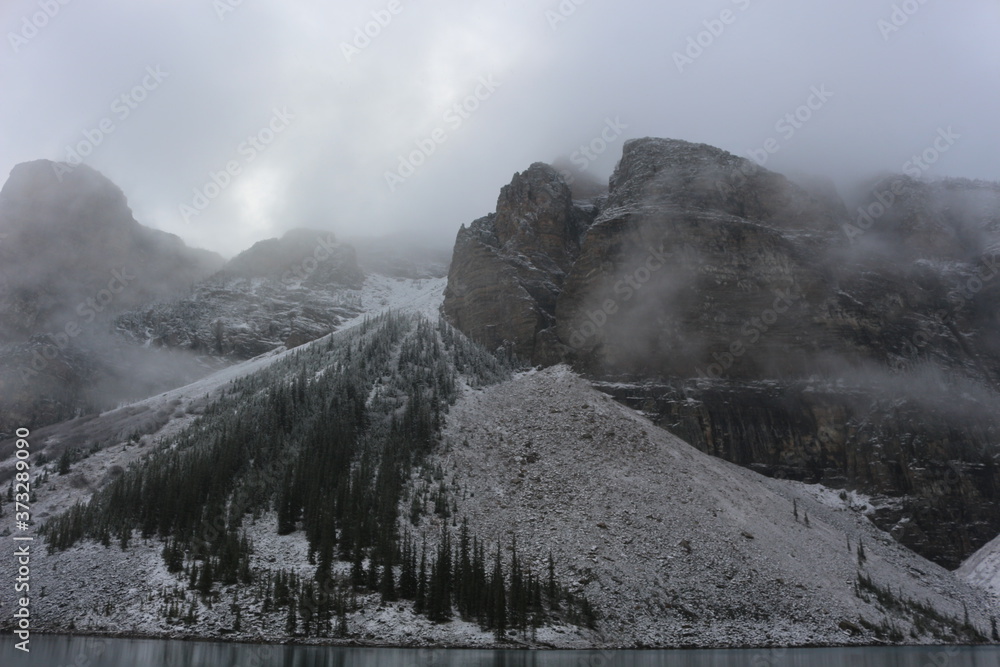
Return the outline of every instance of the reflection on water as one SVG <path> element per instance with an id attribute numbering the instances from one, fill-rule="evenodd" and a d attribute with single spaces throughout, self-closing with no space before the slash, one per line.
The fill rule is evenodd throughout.
<path id="1" fill-rule="evenodd" d="M 0 664 L 4 667 L 209 667 L 428 667 L 436 666 L 493 667 L 795 667 L 997 667 L 1000 663 L 1000 647 L 931 647 L 767 650 L 641 651 L 557 651 L 342 648 L 299 646 L 258 645 L 162 640 L 140 640 L 36 635 L 32 637 L 30 655 L 14 649 L 15 639 L 7 635 L 0 639 Z"/>

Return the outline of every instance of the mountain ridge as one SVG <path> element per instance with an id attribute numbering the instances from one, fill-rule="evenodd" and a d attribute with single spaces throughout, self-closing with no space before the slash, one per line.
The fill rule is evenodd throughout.
<path id="1" fill-rule="evenodd" d="M 963 181 L 927 183 L 900 176 L 878 181 L 864 207 L 853 213 L 825 187 L 806 188 L 745 159 L 707 145 L 647 137 L 626 142 L 606 196 L 574 203 L 558 173 L 534 164 L 501 190 L 497 211 L 458 231 L 443 311 L 451 323 L 490 349 L 509 349 L 535 364 L 567 363 L 596 381 L 616 384 L 615 395 L 701 449 L 762 472 L 854 489 L 883 499 L 873 519 L 908 546 L 953 569 L 1000 531 L 1000 453 L 997 449 L 1000 363 L 1000 281 L 994 279 L 1000 230 L 1000 187 Z M 538 238 L 524 232 L 500 243 L 504 228 L 531 228 L 570 209 L 584 220 L 575 256 L 560 265 Z M 870 217 L 858 234 L 848 233 L 863 214 Z"/>

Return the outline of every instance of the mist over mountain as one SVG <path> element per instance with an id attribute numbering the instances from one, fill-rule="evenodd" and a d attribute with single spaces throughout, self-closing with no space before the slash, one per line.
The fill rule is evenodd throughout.
<path id="1" fill-rule="evenodd" d="M 168 386 L 186 383 L 212 368 L 191 357 L 135 349 L 114 335 L 111 323 L 116 314 L 144 303 L 176 297 L 187 292 L 194 283 L 221 268 L 224 260 L 214 253 L 187 247 L 178 237 L 141 225 L 135 220 L 123 192 L 103 175 L 88 167 L 40 160 L 16 166 L 0 192 L 0 384 L 0 432 L 22 425 L 46 424 L 114 404 L 125 397 L 144 396 Z"/>
<path id="2" fill-rule="evenodd" d="M 606 195 L 579 202 L 556 169 L 535 163 L 500 191 L 496 212 L 459 230 L 443 310 L 453 324 L 491 349 L 508 349 L 537 364 L 569 362 L 628 404 L 647 410 L 657 422 L 708 452 L 766 473 L 860 490 L 885 497 L 872 511 L 876 523 L 925 556 L 953 568 L 1000 531 L 998 436 L 1000 361 L 1000 280 L 996 280 L 1000 201 L 996 184 L 951 179 L 925 183 L 902 174 L 873 183 L 866 197 L 849 206 L 830 188 L 812 181 L 802 186 L 751 161 L 703 144 L 652 138 L 627 141 Z"/>
<path id="3" fill-rule="evenodd" d="M 178 350 L 229 360 L 247 359 L 282 346 L 291 348 L 329 333 L 345 320 L 356 316 L 361 309 L 359 292 L 365 281 L 352 246 L 338 242 L 332 233 L 306 229 L 294 229 L 277 239 L 262 240 L 232 259 L 218 272 L 193 286 L 189 294 L 182 298 L 127 312 L 116 318 L 117 332 L 139 345 Z"/>
<path id="4" fill-rule="evenodd" d="M 171 298 L 186 291 L 193 283 L 221 268 L 224 260 L 213 252 L 189 248 L 177 236 L 143 226 L 135 220 L 123 192 L 100 173 L 88 167 L 40 160 L 15 166 L 0 193 L 0 233 L 4 234 L 0 248 L 3 293 L 0 297 L 0 336 L 5 341 L 22 341 L 35 334 L 58 334 L 74 323 L 82 329 L 107 312 L 120 311 L 128 307 L 154 300 Z"/>
<path id="5" fill-rule="evenodd" d="M 986 182 L 884 176 L 847 201 L 823 178 L 789 178 L 704 143 L 651 138 L 628 141 L 606 187 L 572 162 L 534 163 L 501 188 L 495 211 L 460 228 L 452 253 L 412 233 L 344 241 L 321 229 L 295 228 L 221 262 L 134 222 L 122 192 L 91 170 L 65 185 L 28 165 L 3 190 L 7 253 L 35 248 L 66 269 L 11 277 L 31 310 L 4 301 L 11 325 L 0 352 L 7 429 L 30 423 L 47 581 L 75 596 L 37 604 L 39 626 L 51 631 L 127 632 L 176 637 L 495 646 L 713 646 L 835 643 L 984 642 L 995 623 L 996 536 L 1000 529 L 1000 395 L 1000 292 L 994 266 L 1000 243 L 1000 187 Z M 33 332 L 67 313 L 91 281 L 103 308 L 73 336 Z M 131 256 L 168 281 L 117 301 L 137 276 L 114 265 Z M 12 439 L 0 441 L 0 483 L 15 475 Z M 40 230 L 74 239 L 86 261 L 71 259 L 67 244 L 46 246 Z M 102 584 L 80 583 L 95 566 L 110 572 Z M 63 203 L 35 207 L 46 187 Z M 107 269 L 117 282 L 104 286 L 93 276 Z"/>

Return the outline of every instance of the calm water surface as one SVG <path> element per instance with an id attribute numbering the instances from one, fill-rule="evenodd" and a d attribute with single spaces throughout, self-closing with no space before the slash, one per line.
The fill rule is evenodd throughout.
<path id="1" fill-rule="evenodd" d="M 490 667 L 777 667 L 785 666 L 822 667 L 844 666 L 859 667 L 1000 667 L 1000 647 L 949 647 L 758 650 L 561 651 L 343 648 L 237 644 L 164 640 L 142 640 L 36 635 L 32 637 L 30 654 L 14 649 L 14 638 L 6 634 L 0 640 L 0 664 L 4 667 L 30 666 L 35 667 L 409 667 L 453 666 Z"/>

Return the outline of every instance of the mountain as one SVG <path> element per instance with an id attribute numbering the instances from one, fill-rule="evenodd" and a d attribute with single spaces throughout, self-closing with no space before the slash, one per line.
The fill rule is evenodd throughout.
<path id="1" fill-rule="evenodd" d="M 222 258 L 211 252 L 188 248 L 178 237 L 140 225 L 134 218 L 122 191 L 103 175 L 88 167 L 40 160 L 16 165 L 0 192 L 0 233 L 4 234 L 0 250 L 3 266 L 4 293 L 0 299 L 0 338 L 6 342 L 23 341 L 35 334 L 57 334 L 73 322 L 83 328 L 105 310 L 118 310 L 185 292 L 192 284 L 222 267 Z"/>
<path id="2" fill-rule="evenodd" d="M 1000 319 L 1000 281 L 994 279 L 1000 239 L 1000 185 L 957 180 L 927 183 L 904 176 L 882 179 L 853 212 L 830 188 L 798 184 L 752 162 L 704 144 L 649 138 L 627 141 L 606 195 L 576 201 L 556 169 L 535 163 L 502 189 L 495 212 L 459 230 L 442 312 L 452 324 L 490 349 L 506 349 L 537 365 L 567 363 L 627 405 L 638 408 L 697 448 L 766 474 L 847 489 L 872 496 L 871 519 L 905 545 L 951 569 L 1000 532 L 1000 417 Z"/>
<path id="3" fill-rule="evenodd" d="M 365 281 L 352 246 L 337 242 L 333 234 L 316 230 L 295 229 L 280 238 L 261 241 L 231 260 L 218 272 L 199 282 L 182 298 L 123 313 L 115 321 L 117 332 L 139 345 L 181 350 L 227 359 L 247 359 L 282 346 L 293 347 L 327 334 L 360 312 L 360 291 Z"/>
<path id="4" fill-rule="evenodd" d="M 421 279 L 439 278 L 447 275 L 452 253 L 450 242 L 430 239 L 419 233 L 398 232 L 374 237 L 356 236 L 346 239 L 357 251 L 359 265 L 366 274 L 376 274 L 398 278 Z"/>
<path id="5" fill-rule="evenodd" d="M 458 232 L 443 308 L 444 314 L 461 330 L 492 350 L 508 345 L 511 351 L 521 357 L 545 362 L 557 359 L 553 335 L 556 301 L 568 272 L 579 253 L 583 233 L 593 221 L 593 210 L 573 206 L 571 191 L 553 167 L 536 162 L 524 174 L 516 174 L 511 183 L 502 189 L 495 213 L 475 221 Z"/>
<path id="6" fill-rule="evenodd" d="M 992 247 L 991 186 L 964 182 L 887 184 L 899 205 L 856 235 L 846 205 L 826 186 L 800 185 L 712 147 L 663 140 L 630 141 L 607 190 L 571 190 L 556 169 L 536 162 L 501 191 L 496 212 L 461 229 L 447 279 L 429 252 L 367 246 L 360 252 L 324 233 L 302 229 L 259 243 L 180 294 L 116 309 L 106 321 L 106 348 L 68 347 L 61 358 L 116 378 L 150 368 L 118 405 L 31 426 L 32 628 L 45 631 L 262 641 L 463 646 L 602 647 L 975 643 L 989 641 L 998 611 L 985 583 L 993 552 L 986 546 L 956 574 L 945 568 L 995 537 L 996 499 L 989 280 L 985 278 L 946 320 L 926 311 Z M 13 510 L 17 443 L 0 440 L 0 516 Z M 909 350 L 899 342 L 915 330 L 931 337 Z M 15 542 L 0 539 L 0 558 L 14 559 Z M 0 589 L 0 607 L 14 607 L 14 589 Z M 943 228 L 963 229 L 947 242 L 932 241 Z M 199 368 L 195 378 L 182 379 L 183 359 Z"/>
<path id="7" fill-rule="evenodd" d="M 864 496 L 765 477 L 699 452 L 591 386 L 565 366 L 519 373 L 440 320 L 427 319 L 441 301 L 444 283 L 417 297 L 398 282 L 383 312 L 358 317 L 324 338 L 229 367 L 186 387 L 96 416 L 47 427 L 30 434 L 36 480 L 33 510 L 49 549 L 35 548 L 31 564 L 44 591 L 32 599 L 35 629 L 159 636 L 404 645 L 584 647 L 786 645 L 982 641 L 992 614 L 982 595 L 947 571 L 898 545 L 861 514 Z M 0 482 L 14 474 L 13 441 L 0 442 Z M 0 556 L 13 559 L 13 541 L 1 540 Z M 13 605 L 13 590 L 4 589 L 0 605 Z"/>
<path id="8" fill-rule="evenodd" d="M 208 369 L 195 360 L 167 355 L 147 355 L 122 344 L 109 335 L 109 323 L 114 314 L 153 300 L 174 298 L 222 266 L 222 259 L 213 253 L 188 247 L 176 236 L 142 226 L 134 218 L 122 191 L 94 169 L 41 160 L 17 165 L 0 192 L 0 385 L 0 432 L 9 432 L 18 426 L 52 423 L 115 401 L 123 395 L 146 394 L 171 383 L 184 384 Z"/>

